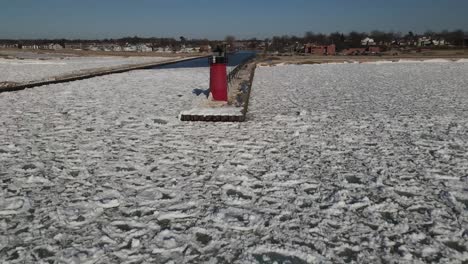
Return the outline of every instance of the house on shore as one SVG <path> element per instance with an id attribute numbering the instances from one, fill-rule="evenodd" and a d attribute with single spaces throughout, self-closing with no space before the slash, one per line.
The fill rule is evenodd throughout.
<path id="1" fill-rule="evenodd" d="M 78 50 L 83 50 L 83 48 L 84 48 L 82 43 L 65 43 L 65 47 L 63 48 L 67 49 Z"/>
<path id="2" fill-rule="evenodd" d="M 21 48 L 23 49 L 27 49 L 38 50 L 39 48 L 39 46 L 34 44 L 32 45 L 22 45 Z"/>
<path id="3" fill-rule="evenodd" d="M 48 45 L 48 49 L 53 50 L 61 50 L 65 48 L 61 45 L 56 43 L 52 43 Z"/>
<path id="4" fill-rule="evenodd" d="M 137 47 L 134 45 L 127 44 L 123 47 L 123 51 L 130 52 L 135 52 L 137 51 Z"/>
<path id="5" fill-rule="evenodd" d="M 145 44 L 140 44 L 136 45 L 136 51 L 141 52 L 152 52 L 153 50 L 153 48 Z"/>
<path id="6" fill-rule="evenodd" d="M 211 52 L 212 50 L 211 46 L 209 45 L 202 45 L 199 50 L 201 52 Z"/>
<path id="7" fill-rule="evenodd" d="M 163 53 L 172 53 L 173 51 L 173 50 L 170 46 L 166 46 L 164 47 L 159 47 L 152 49 L 156 52 Z"/>
<path id="8" fill-rule="evenodd" d="M 0 48 L 19 48 L 21 47 L 17 44 L 2 44 L 1 46 L 0 44 Z"/>
<path id="9" fill-rule="evenodd" d="M 304 48 L 304 52 L 307 54 L 322 55 L 336 55 L 336 45 L 333 44 L 329 45 L 322 45 L 306 44 Z"/>
<path id="10" fill-rule="evenodd" d="M 378 44 L 374 41 L 374 39 L 367 37 L 361 41 L 361 45 L 364 46 L 374 46 Z"/>

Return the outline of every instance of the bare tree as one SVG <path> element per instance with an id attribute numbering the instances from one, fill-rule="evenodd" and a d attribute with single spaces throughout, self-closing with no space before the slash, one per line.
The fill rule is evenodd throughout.
<path id="1" fill-rule="evenodd" d="M 361 33 L 354 31 L 353 31 L 349 33 L 349 35 L 350 43 L 353 48 L 356 48 L 361 46 L 361 41 L 368 35 L 365 33 Z"/>
<path id="2" fill-rule="evenodd" d="M 232 50 L 233 50 L 235 45 L 234 45 L 236 38 L 234 36 L 230 35 L 229 35 L 225 37 L 225 41 L 227 44 L 229 49 Z"/>

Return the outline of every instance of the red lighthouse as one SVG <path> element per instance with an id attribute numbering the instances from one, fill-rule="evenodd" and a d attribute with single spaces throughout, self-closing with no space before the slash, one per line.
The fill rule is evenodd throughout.
<path id="1" fill-rule="evenodd" d="M 227 71 L 227 67 L 228 59 L 225 50 L 219 46 L 215 50 L 215 54 L 209 58 L 210 70 L 210 89 L 212 96 L 215 101 L 228 101 L 228 90 Z"/>

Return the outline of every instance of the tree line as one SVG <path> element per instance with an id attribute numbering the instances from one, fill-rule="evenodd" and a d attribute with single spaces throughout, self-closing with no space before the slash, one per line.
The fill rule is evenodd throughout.
<path id="1" fill-rule="evenodd" d="M 11 39 L 0 39 L 0 44 L 7 44 L 12 45 L 16 44 L 27 45 L 46 45 L 52 43 L 59 44 L 63 46 L 66 44 L 115 44 L 123 46 L 127 44 L 134 45 L 144 43 L 150 44 L 153 46 L 163 47 L 168 46 L 172 47 L 176 46 L 187 45 L 199 46 L 208 45 L 215 45 L 221 42 L 220 41 L 204 39 L 189 39 L 182 36 L 178 38 L 171 38 L 141 37 L 135 36 L 133 37 L 115 38 L 95 39 L 67 39 L 63 38 L 59 39 L 23 39 L 19 40 Z"/>
<path id="2" fill-rule="evenodd" d="M 326 45 L 335 44 L 338 50 L 346 48 L 356 48 L 362 46 L 361 41 L 367 37 L 372 38 L 377 44 L 381 43 L 387 45 L 396 42 L 403 41 L 407 43 L 412 43 L 417 42 L 420 37 L 429 37 L 435 40 L 444 40 L 454 46 L 462 47 L 465 36 L 468 36 L 468 32 L 464 32 L 463 30 L 456 30 L 452 31 L 444 30 L 439 32 L 431 31 L 427 31 L 421 34 L 418 34 L 411 31 L 405 34 L 398 32 L 388 32 L 377 30 L 369 32 L 360 32 L 354 31 L 347 33 L 336 32 L 328 34 L 319 33 L 315 33 L 311 31 L 306 32 L 302 37 L 286 35 L 280 36 L 275 36 L 267 40 L 270 44 L 269 49 L 274 50 L 279 50 L 287 48 L 292 48 L 296 44 L 312 43 L 318 45 Z"/>
<path id="3" fill-rule="evenodd" d="M 307 43 L 311 43 L 319 45 L 324 45 L 335 44 L 338 50 L 347 48 L 360 47 L 363 39 L 367 37 L 371 38 L 377 43 L 385 43 L 386 45 L 395 41 L 416 42 L 419 38 L 423 36 L 438 40 L 442 39 L 454 46 L 459 47 L 463 45 L 464 39 L 468 34 L 462 30 L 453 30 L 455 31 L 444 30 L 439 32 L 431 31 L 427 31 L 421 34 L 415 33 L 411 31 L 404 34 L 400 32 L 388 32 L 377 30 L 369 32 L 364 32 L 352 31 L 348 33 L 335 32 L 327 34 L 321 33 L 315 33 L 311 31 L 305 32 L 303 36 L 286 35 L 263 39 L 252 38 L 237 41 L 242 42 L 247 43 L 246 48 L 253 49 L 261 48 L 261 44 L 267 44 L 269 50 L 274 50 L 276 51 L 289 49 L 301 46 Z M 67 44 L 115 44 L 123 46 L 127 44 L 136 45 L 134 44 L 147 43 L 154 47 L 179 47 L 183 45 L 190 46 L 202 46 L 209 45 L 213 47 L 222 43 L 227 43 L 232 46 L 237 40 L 234 36 L 228 35 L 224 40 L 190 39 L 183 36 L 176 38 L 138 37 L 138 36 L 113 39 L 62 39 L 24 39 L 20 40 L 8 39 L 0 39 L 0 44 L 15 45 L 13 44 L 30 45 L 46 45 L 52 43 L 63 45 Z"/>

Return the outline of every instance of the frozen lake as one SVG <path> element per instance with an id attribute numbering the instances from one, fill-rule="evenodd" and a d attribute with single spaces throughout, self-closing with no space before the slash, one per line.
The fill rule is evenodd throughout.
<path id="1" fill-rule="evenodd" d="M 248 122 L 232 124 L 184 123 L 177 120 L 178 113 L 189 108 L 193 100 L 191 89 L 208 87 L 208 70 L 202 67 L 138 71 L 0 94 L 0 263 L 34 263 L 50 261 L 61 263 L 274 263 L 457 263 L 468 260 L 468 63 L 448 63 L 359 64 L 261 67 L 257 69 L 253 88 Z"/>

